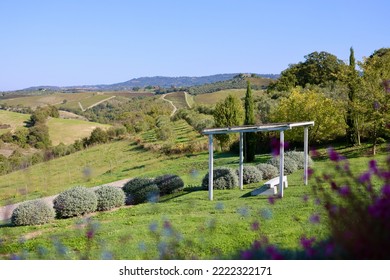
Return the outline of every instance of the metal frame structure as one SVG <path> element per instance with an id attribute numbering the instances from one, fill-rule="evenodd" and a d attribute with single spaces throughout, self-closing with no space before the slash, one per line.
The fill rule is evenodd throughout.
<path id="1" fill-rule="evenodd" d="M 284 165 L 284 131 L 297 127 L 304 127 L 304 181 L 305 185 L 309 184 L 307 180 L 308 176 L 308 127 L 314 125 L 314 121 L 307 121 L 306 122 L 280 123 L 255 125 L 231 127 L 204 129 L 201 134 L 208 135 L 209 139 L 209 200 L 213 200 L 213 135 L 218 134 L 239 133 L 240 137 L 239 148 L 239 186 L 242 191 L 243 189 L 243 133 L 253 132 L 280 131 L 280 146 L 279 185 L 279 193 L 280 197 L 283 197 L 283 187 Z"/>

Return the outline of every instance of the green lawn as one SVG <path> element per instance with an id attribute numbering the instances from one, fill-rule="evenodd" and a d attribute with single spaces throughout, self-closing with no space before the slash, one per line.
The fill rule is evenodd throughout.
<path id="1" fill-rule="evenodd" d="M 126 178 L 138 176 L 152 177 L 163 174 L 174 173 L 182 177 L 186 186 L 185 191 L 167 198 L 156 204 L 143 204 L 131 207 L 124 207 L 115 211 L 94 214 L 90 217 L 97 226 L 96 237 L 89 244 L 85 234 L 89 228 L 84 219 L 76 218 L 56 221 L 42 226 L 12 227 L 6 225 L 0 226 L 0 235 L 4 241 L 0 246 L 0 256 L 7 257 L 10 253 L 31 252 L 30 258 L 81 258 L 91 248 L 89 257 L 97 259 L 110 255 L 115 259 L 159 259 L 159 248 L 170 245 L 175 246 L 173 258 L 197 258 L 204 259 L 233 257 L 239 249 L 247 247 L 262 233 L 267 235 L 271 242 L 285 249 L 298 249 L 301 235 L 316 236 L 320 239 L 327 238 L 326 218 L 321 217 L 321 224 L 311 224 L 308 220 L 313 213 L 322 213 L 314 201 L 310 186 L 302 186 L 302 171 L 298 171 L 288 176 L 289 188 L 285 190 L 284 198 L 271 205 L 266 198 L 248 196 L 249 192 L 262 183 L 245 186 L 244 191 L 237 190 L 214 190 L 214 201 L 209 201 L 207 192 L 198 188 L 208 167 L 208 156 L 207 152 L 194 155 L 166 156 L 141 149 L 130 141 L 121 141 L 91 148 L 87 150 L 4 176 L 0 177 L 1 200 L 13 199 L 18 201 L 57 193 L 72 186 L 81 184 L 91 186 Z M 237 155 L 215 153 L 215 166 L 226 166 L 237 167 L 238 161 Z M 370 158 L 353 156 L 350 161 L 352 169 L 359 173 L 365 169 Z M 315 162 L 317 172 L 329 172 L 331 165 L 329 161 L 322 159 Z M 270 155 L 263 155 L 256 158 L 256 163 L 266 161 Z M 260 222 L 260 231 L 251 229 L 251 224 Z M 386 154 L 376 156 L 379 161 L 384 161 Z M 87 166 L 90 173 L 89 179 L 83 171 Z M 64 250 L 64 245 L 67 249 L 67 254 L 57 253 Z M 310 197 L 307 203 L 302 199 L 306 195 Z"/>

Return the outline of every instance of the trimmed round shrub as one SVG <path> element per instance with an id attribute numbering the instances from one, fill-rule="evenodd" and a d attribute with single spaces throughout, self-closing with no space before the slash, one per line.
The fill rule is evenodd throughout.
<path id="1" fill-rule="evenodd" d="M 238 177 L 236 173 L 233 169 L 225 167 L 222 167 L 214 169 L 213 174 L 213 188 L 216 189 L 232 189 L 238 186 Z M 209 173 L 207 173 L 203 179 L 202 182 L 202 188 L 204 189 L 208 189 L 209 183 Z"/>
<path id="2" fill-rule="evenodd" d="M 279 175 L 279 169 L 273 165 L 265 163 L 261 163 L 256 166 L 257 169 L 262 172 L 263 178 L 263 180 L 269 180 Z"/>
<path id="3" fill-rule="evenodd" d="M 292 159 L 297 163 L 298 169 L 303 169 L 304 167 L 304 152 L 294 151 L 289 151 L 285 153 L 285 154 L 286 159 L 287 157 Z M 313 161 L 311 157 L 309 155 L 308 158 L 308 166 L 312 166 L 313 165 Z"/>
<path id="4" fill-rule="evenodd" d="M 263 175 L 261 171 L 259 170 L 254 166 L 243 166 L 243 184 L 248 184 L 255 183 L 259 182 L 263 180 Z M 239 169 L 237 169 L 236 173 L 238 177 L 239 175 Z"/>
<path id="5" fill-rule="evenodd" d="M 184 182 L 178 175 L 168 174 L 166 175 L 159 176 L 155 178 L 154 182 L 158 187 L 160 192 L 160 196 L 173 193 L 182 190 L 184 187 Z"/>
<path id="6" fill-rule="evenodd" d="M 131 204 L 137 204 L 147 202 L 147 201 L 154 202 L 158 201 L 159 195 L 159 189 L 152 178 L 137 178 L 132 179 L 126 183 L 123 187 L 123 191 L 125 192 L 126 196 L 126 204 L 130 205 Z"/>
<path id="7" fill-rule="evenodd" d="M 17 208 L 15 208 L 12 214 L 11 219 L 12 224 L 17 226 L 30 225 L 35 225 L 44 224 L 49 222 L 54 219 L 55 215 L 54 209 L 41 200 L 31 200 L 33 201 L 28 201 L 20 204 Z"/>
<path id="8" fill-rule="evenodd" d="M 54 200 L 54 208 L 56 212 L 58 218 L 65 218 L 84 215 L 85 214 L 93 212 L 97 209 L 97 198 L 94 191 L 81 186 L 77 186 L 60 193 Z"/>
<path id="9" fill-rule="evenodd" d="M 109 210 L 113 208 L 123 206 L 125 203 L 125 195 L 124 191 L 120 188 L 113 187 L 109 186 L 102 186 L 95 190 L 95 192 L 97 199 L 97 210 L 100 211 L 104 211 Z"/>
<path id="10" fill-rule="evenodd" d="M 298 165 L 295 161 L 295 160 L 289 157 L 285 157 L 284 160 L 284 173 L 287 175 L 292 173 L 298 170 Z M 280 162 L 279 157 L 272 157 L 267 163 L 272 165 L 279 169 L 279 164 Z"/>

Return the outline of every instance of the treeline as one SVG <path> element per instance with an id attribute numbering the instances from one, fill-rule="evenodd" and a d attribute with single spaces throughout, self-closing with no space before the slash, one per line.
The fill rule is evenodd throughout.
<path id="1" fill-rule="evenodd" d="M 247 85 L 247 75 L 243 74 L 239 74 L 232 79 L 230 80 L 196 86 L 188 88 L 188 92 L 191 94 L 195 95 L 200 94 L 210 93 L 223 90 L 232 89 L 245 89 Z M 257 85 L 252 83 L 252 89 L 258 90 L 267 88 L 268 81 L 264 81 L 264 83 L 260 85 Z M 264 79 L 259 77 L 254 74 L 250 75 L 249 76 L 249 77 L 253 78 Z"/>

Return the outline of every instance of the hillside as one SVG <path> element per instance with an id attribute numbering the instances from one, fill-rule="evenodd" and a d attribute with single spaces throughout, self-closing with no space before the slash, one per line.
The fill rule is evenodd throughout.
<path id="1" fill-rule="evenodd" d="M 134 88 L 144 88 L 149 86 L 154 87 L 168 88 L 175 87 L 181 88 L 182 87 L 190 87 L 230 80 L 236 76 L 241 74 L 239 73 L 231 73 L 229 74 L 220 74 L 204 76 L 192 76 L 169 77 L 165 76 L 143 77 L 131 79 L 127 81 L 118 83 L 102 85 L 93 85 L 71 86 L 62 87 L 54 86 L 35 86 L 15 91 L 5 92 L 0 92 L 0 100 L 2 99 L 9 98 L 9 96 L 37 95 L 44 95 L 51 94 L 56 92 L 73 93 L 88 91 L 107 91 L 130 90 Z M 254 75 L 268 79 L 275 79 L 280 75 L 274 74 L 254 74 Z"/>
<path id="2" fill-rule="evenodd" d="M 90 136 L 89 135 L 95 127 L 107 128 L 111 126 L 87 121 L 70 119 L 50 118 L 47 122 L 49 129 L 49 135 L 53 145 L 55 146 L 62 142 L 62 143 L 67 144 L 72 144 L 75 140 Z M 8 131 L 13 131 L 17 129 L 25 126 L 25 122 L 30 119 L 30 115 L 17 113 L 8 111 L 0 110 L 0 120 L 2 124 L 6 124 L 10 125 L 10 128 L 0 129 L 0 135 Z"/>

